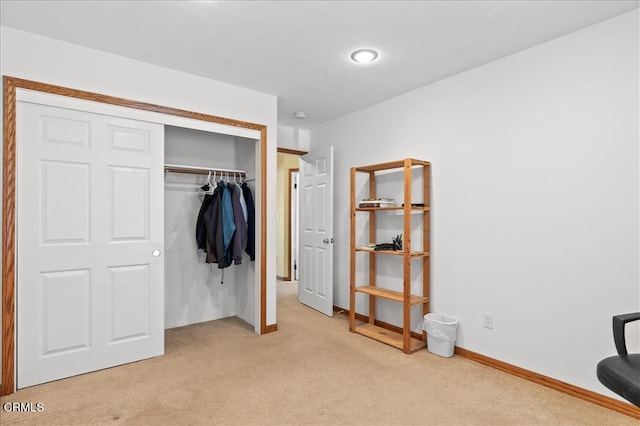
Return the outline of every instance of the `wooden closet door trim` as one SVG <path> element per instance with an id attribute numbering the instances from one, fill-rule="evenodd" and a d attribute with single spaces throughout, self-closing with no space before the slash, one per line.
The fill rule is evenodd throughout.
<path id="1" fill-rule="evenodd" d="M 3 250 L 2 257 L 2 382 L 0 390 L 0 395 L 7 395 L 13 393 L 15 389 L 15 284 L 15 182 L 16 148 L 15 144 L 16 92 L 16 86 L 5 77 L 4 84 L 3 173 L 3 229 L 2 246 Z"/>
<path id="2" fill-rule="evenodd" d="M 267 246 L 266 248 L 267 238 L 267 212 L 266 208 L 267 192 L 266 184 L 267 146 L 267 129 L 265 125 L 260 128 L 261 134 L 261 145 L 260 149 L 261 165 L 261 183 L 260 187 L 261 201 L 261 207 L 260 218 L 261 222 L 260 233 L 261 237 L 260 250 L 260 269 L 261 273 L 260 286 L 260 334 L 266 334 L 277 330 L 277 324 L 273 324 L 268 327 L 266 321 L 267 302 L 266 301 L 266 273 L 267 267 L 266 258 Z"/>
<path id="3" fill-rule="evenodd" d="M 2 284 L 2 384 L 0 388 L 0 395 L 7 395 L 15 392 L 15 248 L 16 244 L 15 227 L 16 222 L 15 213 L 16 131 L 16 89 L 25 89 L 142 110 L 255 130 L 260 130 L 260 159 L 261 175 L 260 192 L 261 196 L 260 203 L 261 236 L 260 251 L 260 335 L 277 330 L 277 324 L 266 325 L 266 245 L 267 199 L 266 179 L 267 163 L 267 126 L 264 125 L 132 100 L 7 76 L 3 76 L 4 102 L 3 157 L 3 175 Z"/>

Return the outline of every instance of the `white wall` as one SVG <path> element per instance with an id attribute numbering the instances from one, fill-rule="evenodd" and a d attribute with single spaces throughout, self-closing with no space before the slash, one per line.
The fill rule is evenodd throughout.
<path id="1" fill-rule="evenodd" d="M 596 381 L 595 363 L 615 353 L 611 330 L 611 315 L 640 310 L 639 265 L 639 74 L 638 14 L 637 10 L 383 102 L 312 129 L 313 146 L 335 145 L 335 229 L 336 241 L 334 289 L 336 305 L 348 308 L 349 268 L 348 239 L 349 167 L 411 157 L 432 161 L 432 311 L 453 315 L 461 321 L 457 346 L 597 392 L 616 397 Z M 481 312 L 495 313 L 495 326 L 492 331 L 481 326 Z M 638 351 L 637 327 L 631 330 L 632 347 Z"/>
<path id="2" fill-rule="evenodd" d="M 267 129 L 267 182 L 269 186 L 267 193 L 267 253 L 275 251 L 275 239 L 272 235 L 275 229 L 275 199 L 277 128 L 277 100 L 275 96 L 133 60 L 8 28 L 3 26 L 0 30 L 0 74 L 11 76 L 145 102 L 266 125 Z M 276 323 L 275 258 L 267 256 L 267 324 Z M 260 227 L 258 222 L 256 232 L 260 234 Z M 255 260 L 259 266 L 259 257 Z"/>
<path id="3" fill-rule="evenodd" d="M 289 126 L 282 125 L 278 125 L 277 131 L 278 135 L 278 148 L 284 148 L 308 152 L 310 147 L 310 141 L 311 133 L 309 129 Z"/>
<path id="4" fill-rule="evenodd" d="M 237 296 L 236 315 L 248 323 L 258 325 L 260 324 L 260 318 L 255 316 L 259 313 L 259 310 L 254 310 L 255 306 L 255 301 L 258 293 L 252 285 L 255 281 L 255 277 L 260 274 L 258 237 L 259 227 L 256 226 L 255 250 L 256 256 L 254 261 L 251 261 L 246 253 L 243 256 L 243 266 L 235 269 L 238 279 Z M 241 138 L 236 138 L 236 168 L 243 170 L 247 170 L 247 177 L 246 182 L 250 189 L 254 200 L 258 197 L 259 187 L 256 187 L 256 175 L 255 171 L 259 169 L 260 158 L 259 152 L 256 148 L 255 144 L 249 143 L 244 139 L 239 143 Z M 273 303 L 273 322 L 275 322 L 275 282 L 268 281 L 268 285 L 272 285 L 274 287 L 268 287 L 269 291 L 273 291 L 273 294 L 269 293 L 273 299 L 268 299 L 268 307 Z M 259 211 L 257 208 L 254 210 L 256 225 L 259 220 Z M 274 235 L 271 230 L 274 228 L 270 225 L 270 230 L 269 235 Z M 275 260 L 273 264 L 274 269 L 270 270 L 275 274 Z M 274 191 L 274 187 L 269 187 L 268 191 Z"/>

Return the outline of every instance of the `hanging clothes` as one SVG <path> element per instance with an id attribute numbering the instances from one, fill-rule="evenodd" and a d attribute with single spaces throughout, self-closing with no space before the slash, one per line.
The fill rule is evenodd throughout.
<path id="1" fill-rule="evenodd" d="M 220 268 L 220 260 L 224 260 L 224 246 L 222 230 L 222 217 L 221 213 L 222 199 L 222 193 L 217 187 L 212 196 L 213 200 L 205 213 L 205 220 L 207 232 L 207 252 L 206 263 L 217 263 Z"/>
<path id="2" fill-rule="evenodd" d="M 255 261 L 255 218 L 254 203 L 252 194 L 250 189 L 246 182 L 243 182 L 241 186 L 247 208 L 247 214 L 248 218 L 247 223 L 247 243 L 245 251 L 249 256 L 251 261 Z"/>
<path id="3" fill-rule="evenodd" d="M 236 229 L 231 198 L 231 194 L 225 182 L 221 181 L 218 184 L 218 189 L 220 189 L 222 194 L 222 230 L 224 249 L 224 261 L 222 264 L 219 258 L 218 260 L 219 268 L 223 268 L 232 264 L 232 257 L 231 242 Z"/>
<path id="4" fill-rule="evenodd" d="M 247 224 L 248 220 L 247 206 L 246 203 L 243 192 L 242 193 L 242 188 L 240 184 L 236 182 L 236 188 L 239 194 L 240 202 L 242 209 L 245 225 Z M 245 248 L 244 246 L 243 249 Z"/>
<path id="5" fill-rule="evenodd" d="M 255 261 L 255 214 L 252 193 L 246 182 L 241 185 L 219 181 L 216 186 L 213 194 L 205 194 L 198 216 L 196 224 L 196 239 L 198 248 L 206 252 L 206 263 L 218 263 L 218 268 L 223 269 L 233 264 L 242 264 L 243 250 L 247 253 L 251 261 Z"/>
<path id="6" fill-rule="evenodd" d="M 224 247 L 222 231 L 221 210 L 221 192 L 217 186 L 212 195 L 206 193 L 199 212 L 196 224 L 196 239 L 198 248 L 203 250 L 207 255 L 205 259 L 206 263 L 218 263 L 218 259 L 224 259 Z"/>
<path id="7" fill-rule="evenodd" d="M 239 192 L 235 183 L 228 183 L 228 189 L 231 195 L 231 199 L 234 217 L 235 229 L 235 233 L 232 240 L 232 259 L 236 265 L 242 263 L 242 259 L 243 249 L 246 245 L 247 233 L 246 222 L 245 224 L 242 208 L 240 201 Z"/>
<path id="8" fill-rule="evenodd" d="M 239 197 L 242 210 L 243 218 L 242 225 L 244 230 L 245 236 L 243 243 L 242 241 L 241 252 L 246 250 L 248 235 L 248 216 L 247 207 L 243 192 L 240 183 L 236 182 L 235 187 Z"/>
<path id="9" fill-rule="evenodd" d="M 205 213 L 213 200 L 213 195 L 209 194 L 205 194 L 201 207 L 198 214 L 196 225 L 196 235 L 197 247 L 202 250 L 207 251 L 206 231 L 205 220 Z"/>

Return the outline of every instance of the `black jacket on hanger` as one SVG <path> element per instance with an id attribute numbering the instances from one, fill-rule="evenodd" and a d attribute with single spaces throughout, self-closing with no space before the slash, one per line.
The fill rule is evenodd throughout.
<path id="1" fill-rule="evenodd" d="M 199 212 L 196 224 L 196 240 L 199 248 L 207 253 L 206 259 L 206 263 L 218 263 L 218 268 L 225 268 L 231 264 L 225 261 L 223 240 L 221 207 L 222 203 L 222 193 L 219 187 L 216 187 L 213 194 L 206 194 Z"/>
<path id="2" fill-rule="evenodd" d="M 205 220 L 204 219 L 206 210 L 208 209 L 213 200 L 213 195 L 209 194 L 205 194 L 198 216 L 196 224 L 196 239 L 198 248 L 207 251 Z"/>

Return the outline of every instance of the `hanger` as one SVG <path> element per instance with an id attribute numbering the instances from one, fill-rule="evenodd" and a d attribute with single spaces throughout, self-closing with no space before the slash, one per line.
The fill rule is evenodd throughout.
<path id="1" fill-rule="evenodd" d="M 211 171 L 209 171 L 206 183 L 204 184 L 206 185 L 201 186 L 200 189 L 208 193 L 210 191 L 211 187 L 210 176 L 211 178 Z"/>
<path id="2" fill-rule="evenodd" d="M 210 192 L 212 195 L 215 189 L 215 176 L 216 174 L 214 170 L 213 175 L 213 181 L 210 180 L 209 182 L 210 186 Z"/>
<path id="3" fill-rule="evenodd" d="M 211 170 L 210 170 L 208 174 L 207 180 L 208 190 L 207 192 L 210 196 L 214 193 L 216 185 L 215 184 L 215 180 L 216 172 Z M 213 182 L 211 178 L 212 176 L 212 171 L 213 173 Z"/>

